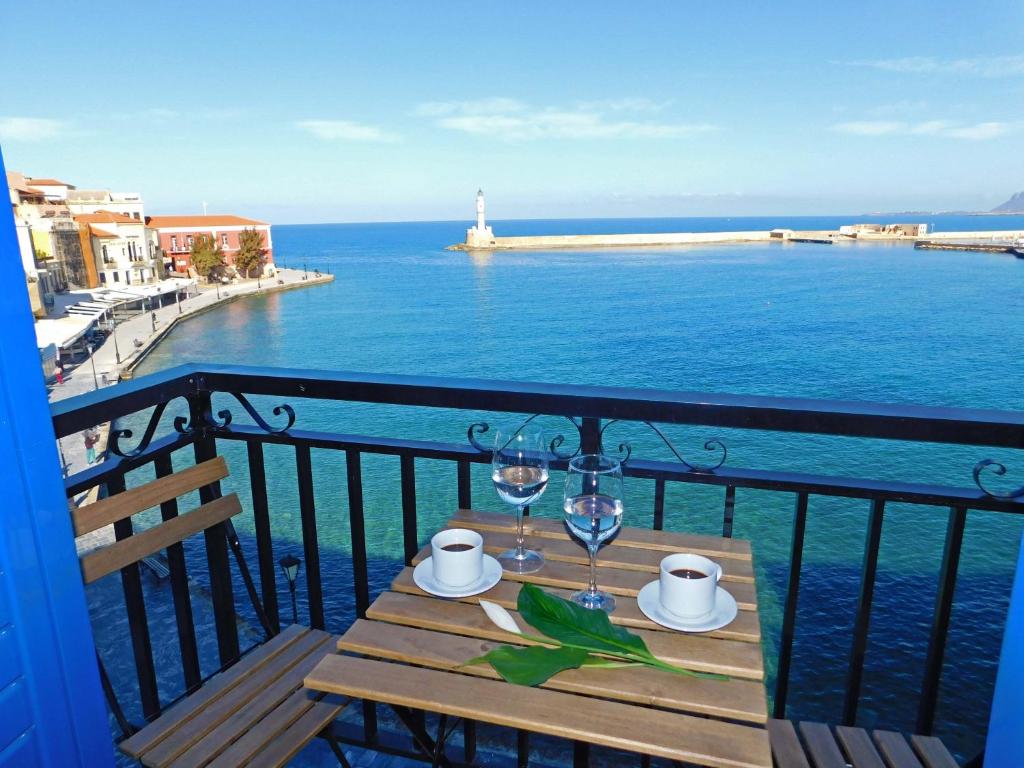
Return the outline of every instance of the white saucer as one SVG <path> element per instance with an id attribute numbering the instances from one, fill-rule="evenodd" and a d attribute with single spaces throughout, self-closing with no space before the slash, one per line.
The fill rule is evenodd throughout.
<path id="1" fill-rule="evenodd" d="M 714 610 L 708 615 L 696 620 L 685 619 L 668 612 L 662 607 L 659 598 L 660 582 L 656 580 L 644 586 L 637 595 L 638 607 L 645 616 L 656 623 L 670 629 L 686 632 L 707 632 L 722 628 L 730 623 L 737 617 L 738 609 L 734 597 L 721 586 L 717 587 Z"/>
<path id="2" fill-rule="evenodd" d="M 486 592 L 496 585 L 501 579 L 503 571 L 501 564 L 492 556 L 484 554 L 482 573 L 479 579 L 467 585 L 456 587 L 451 587 L 436 581 L 433 574 L 432 558 L 428 557 L 422 561 L 414 568 L 413 579 L 416 585 L 422 590 L 436 596 L 447 598 L 462 598 Z"/>

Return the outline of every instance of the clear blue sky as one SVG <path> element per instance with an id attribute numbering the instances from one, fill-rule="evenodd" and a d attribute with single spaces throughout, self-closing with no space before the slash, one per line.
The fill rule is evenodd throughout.
<path id="1" fill-rule="evenodd" d="M 275 222 L 469 219 L 476 187 L 484 187 L 492 217 L 626 216 L 854 213 L 879 210 L 990 208 L 1024 186 L 1024 3 L 1018 2 L 674 2 L 263 2 L 51 2 L 4 3 L 0 11 L 0 142 L 9 168 L 89 186 L 142 192 L 152 214 L 209 210 L 262 216 Z"/>

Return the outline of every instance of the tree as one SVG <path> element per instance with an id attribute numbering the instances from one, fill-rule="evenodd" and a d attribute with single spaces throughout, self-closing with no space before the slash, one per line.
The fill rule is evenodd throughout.
<path id="1" fill-rule="evenodd" d="M 261 233 L 254 229 L 244 229 L 239 236 L 239 248 L 234 258 L 234 265 L 245 277 L 249 277 L 253 270 L 261 270 L 264 263 L 266 250 L 262 247 L 263 242 Z"/>
<path id="2" fill-rule="evenodd" d="M 191 262 L 197 273 L 208 280 L 213 280 L 219 276 L 224 266 L 224 253 L 212 236 L 200 234 L 195 236 L 190 250 Z"/>

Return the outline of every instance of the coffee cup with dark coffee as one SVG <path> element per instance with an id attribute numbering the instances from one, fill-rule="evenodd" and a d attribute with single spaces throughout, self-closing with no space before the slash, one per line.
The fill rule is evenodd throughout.
<path id="1" fill-rule="evenodd" d="M 431 547 L 433 575 L 436 582 L 449 587 L 463 587 L 480 579 L 483 571 L 483 540 L 479 533 L 468 529 L 453 528 L 441 531 L 432 538 Z"/>
<path id="2" fill-rule="evenodd" d="M 704 618 L 714 610 L 717 587 L 722 574 L 721 566 L 709 559 L 699 555 L 684 553 L 667 556 L 661 561 L 659 583 L 659 602 L 665 610 L 683 619 L 696 620 Z"/>

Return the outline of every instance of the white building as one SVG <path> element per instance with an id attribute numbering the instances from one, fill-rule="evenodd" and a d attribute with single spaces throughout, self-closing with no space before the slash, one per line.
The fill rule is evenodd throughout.
<path id="1" fill-rule="evenodd" d="M 145 221 L 144 205 L 141 195 L 135 192 L 113 192 L 106 190 L 96 190 L 72 189 L 67 192 L 67 205 L 73 214 L 87 214 L 104 212 L 121 214 L 139 221 Z"/>
<path id="2" fill-rule="evenodd" d="M 476 195 L 476 226 L 468 229 L 467 232 L 466 244 L 471 247 L 486 248 L 494 245 L 494 235 L 491 227 L 486 225 L 485 216 L 485 204 L 484 195 L 481 188 Z"/>
<path id="3" fill-rule="evenodd" d="M 120 213 L 101 212 L 75 215 L 75 220 L 79 225 L 88 227 L 92 249 L 100 285 L 109 287 L 140 284 L 153 281 L 162 277 L 162 271 L 157 268 L 151 249 L 151 242 L 144 222 Z"/>

